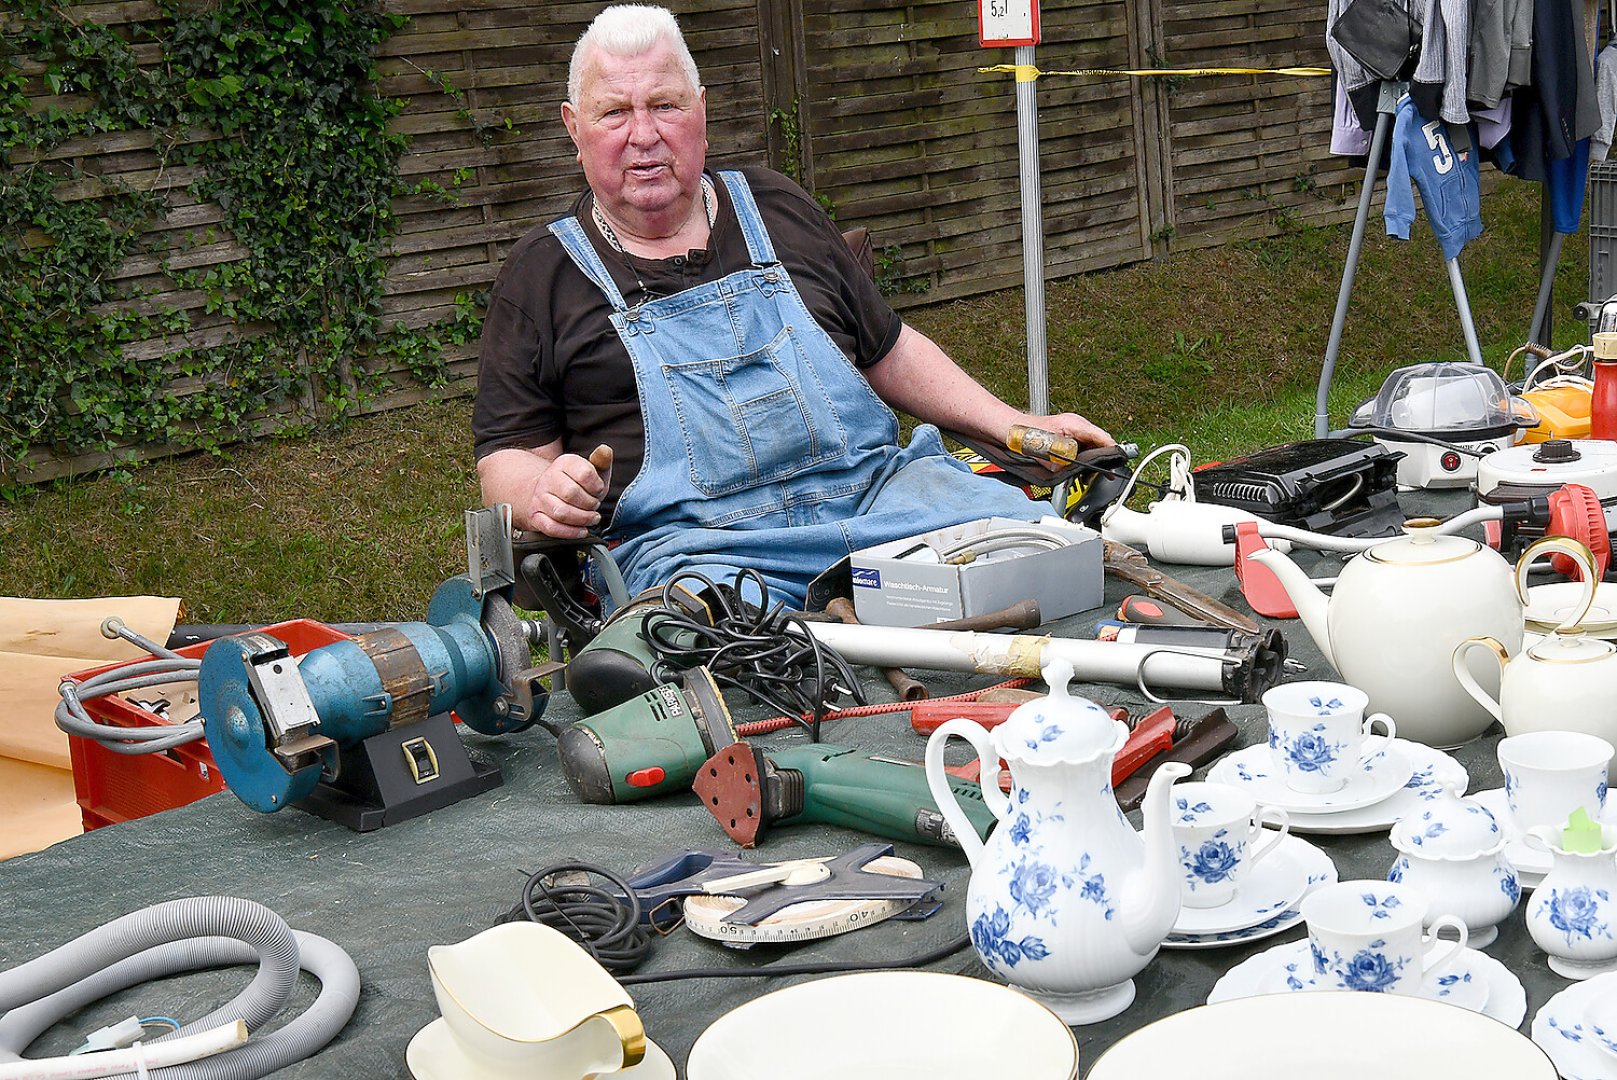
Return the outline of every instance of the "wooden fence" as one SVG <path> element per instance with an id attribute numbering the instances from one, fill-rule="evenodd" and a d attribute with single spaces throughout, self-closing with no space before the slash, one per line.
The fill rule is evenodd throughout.
<path id="1" fill-rule="evenodd" d="M 981 66 L 1012 61 L 1012 50 L 980 48 L 973 0 L 920 0 L 905 4 L 849 0 L 672 0 L 708 89 L 711 161 L 717 165 L 770 163 L 795 174 L 831 207 L 841 225 L 870 227 L 899 307 L 1019 285 L 1022 277 L 1014 84 L 1009 75 L 978 73 Z M 1352 215 L 1345 195 L 1357 176 L 1328 152 L 1330 80 L 1248 76 L 1185 80 L 1047 75 L 1039 84 L 1045 250 L 1049 277 L 1122 265 L 1165 253 Z M 489 287 L 511 245 L 525 232 L 567 211 L 582 179 L 558 115 L 572 43 L 603 3 L 518 0 L 384 0 L 384 7 L 411 20 L 381 48 L 381 92 L 409 100 L 395 126 L 412 140 L 401 167 L 406 177 L 455 187 L 453 203 L 423 196 L 400 198 L 383 304 L 387 320 L 421 328 L 450 314 L 457 296 Z M 1043 69 L 1227 66 L 1273 67 L 1324 63 L 1322 12 L 1275 0 L 1044 0 L 1038 62 Z M 166 259 L 199 267 L 240 257 L 229 237 L 181 250 L 178 238 L 219 222 L 220 213 L 186 193 L 191 177 L 173 171 L 154 176 L 150 140 L 139 133 L 112 133 L 59 150 L 126 184 L 165 187 L 169 206 L 152 251 L 129 261 L 124 278 L 142 279 L 152 300 L 194 310 L 203 333 L 224 336 L 248 329 L 201 317 L 201 296 L 160 284 Z M 439 391 L 405 387 L 375 405 L 389 408 L 432 394 L 469 392 L 476 380 L 474 343 L 450 349 L 451 384 Z M 158 17 L 155 3 L 128 1 L 70 8 L 74 16 L 114 24 Z M 100 458 L 53 459 L 38 460 L 40 477 L 100 463 Z M 496 128 L 492 145 L 481 142 L 467 115 Z M 138 345 L 158 359 L 165 342 Z"/>

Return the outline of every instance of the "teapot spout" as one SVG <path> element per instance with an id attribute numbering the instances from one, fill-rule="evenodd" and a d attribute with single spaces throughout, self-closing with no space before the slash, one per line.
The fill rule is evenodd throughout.
<path id="1" fill-rule="evenodd" d="M 1157 949 L 1170 932 L 1180 913 L 1181 880 L 1182 872 L 1173 835 L 1170 797 L 1172 784 L 1191 773 L 1190 766 L 1172 761 L 1161 766 L 1152 777 L 1143 801 L 1145 862 L 1123 885 L 1121 905 L 1122 929 L 1130 949 L 1141 955 L 1149 955 Z"/>
<path id="2" fill-rule="evenodd" d="M 1254 551 L 1250 558 L 1271 571 L 1285 590 L 1305 627 L 1325 658 L 1333 667 L 1337 666 L 1330 642 L 1327 613 L 1328 599 L 1289 556 L 1270 548 Z"/>

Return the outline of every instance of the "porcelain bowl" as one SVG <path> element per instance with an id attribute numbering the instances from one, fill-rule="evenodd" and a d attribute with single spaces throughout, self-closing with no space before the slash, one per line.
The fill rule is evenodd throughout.
<path id="1" fill-rule="evenodd" d="M 1003 1076 L 1026 1080 L 1071 1080 L 1078 1075 L 1078 1046 L 1071 1030 L 1051 1010 L 1008 987 L 964 976 L 918 971 L 876 971 L 837 976 L 799 984 L 762 996 L 723 1015 L 703 1032 L 689 1052 L 686 1080 L 824 1080 L 893 1080 L 919 1078 Z"/>

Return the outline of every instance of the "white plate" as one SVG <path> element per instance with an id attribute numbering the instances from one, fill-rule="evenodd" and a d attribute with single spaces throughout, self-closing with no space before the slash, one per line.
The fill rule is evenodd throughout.
<path id="1" fill-rule="evenodd" d="M 441 1017 L 424 1026 L 411 1040 L 406 1051 L 406 1063 L 413 1080 L 511 1080 L 528 1074 L 506 1069 L 492 1068 L 480 1061 L 469 1057 L 455 1040 L 445 1020 Z M 657 1044 L 647 1038 L 645 1056 L 640 1065 L 600 1076 L 624 1080 L 677 1080 L 677 1073 L 671 1059 Z"/>
<path id="2" fill-rule="evenodd" d="M 1599 998 L 1617 995 L 1617 972 L 1578 982 L 1552 997 L 1535 1015 L 1531 1029 L 1532 1040 L 1546 1051 L 1565 1080 L 1617 1080 L 1617 1056 L 1603 1047 L 1590 1028 L 1588 1017 L 1591 1007 Z"/>
<path id="3" fill-rule="evenodd" d="M 1583 1021 L 1585 1028 L 1597 1044 L 1613 1056 L 1614 1063 L 1617 1063 L 1617 980 L 1607 980 L 1613 984 L 1612 991 L 1597 993 L 1594 1000 L 1585 1011 Z"/>
<path id="4" fill-rule="evenodd" d="M 1388 829 L 1400 819 L 1419 809 L 1423 803 L 1436 797 L 1444 784 L 1455 783 L 1462 792 L 1470 781 L 1465 769 L 1449 754 L 1423 744 L 1399 739 L 1394 742 L 1411 762 L 1413 773 L 1403 788 L 1386 800 L 1359 809 L 1328 814 L 1290 813 L 1292 833 L 1337 834 L 1355 834 Z"/>
<path id="5" fill-rule="evenodd" d="M 1213 908 L 1192 908 L 1181 905 L 1181 912 L 1173 927 L 1173 933 L 1187 935 L 1205 935 L 1251 928 L 1267 921 L 1293 907 L 1310 887 L 1310 867 L 1313 861 L 1306 849 L 1288 844 L 1292 837 L 1288 835 L 1276 842 L 1276 847 L 1252 867 L 1229 902 Z"/>
<path id="6" fill-rule="evenodd" d="M 933 972 L 896 970 L 854 973 L 798 983 L 751 1000 L 721 1016 L 698 1037 L 687 1060 L 686 1080 L 825 1080 L 893 1080 L 912 1077 L 1016 1077 L 1020 1080 L 1072 1080 L 1078 1073 L 1079 1050 L 1073 1032 L 1055 1013 L 1017 990 L 981 979 Z"/>
<path id="7" fill-rule="evenodd" d="M 1214 948 L 1242 944 L 1278 934 L 1298 924 L 1302 919 L 1297 906 L 1293 905 L 1255 925 L 1241 929 L 1203 934 L 1171 933 L 1162 945 L 1165 949 L 1193 949 Z M 1282 849 L 1287 857 L 1302 864 L 1307 875 L 1304 895 L 1323 884 L 1334 883 L 1337 879 L 1336 869 L 1328 854 L 1299 836 L 1289 835 L 1281 843 L 1281 847 L 1270 859 L 1282 858 Z"/>
<path id="8" fill-rule="evenodd" d="M 1409 996 L 1334 991 L 1251 997 L 1188 1010 L 1144 1026 L 1115 1044 L 1095 1061 L 1087 1080 L 1167 1080 L 1193 1077 L 1197 1080 L 1427 1080 L 1444 1077 L 1525 1080 L 1555 1080 L 1555 1068 L 1546 1054 L 1520 1033 L 1488 1016 Z"/>
<path id="9" fill-rule="evenodd" d="M 1413 772 L 1413 764 L 1394 741 L 1373 735 L 1366 745 L 1374 751 L 1365 763 L 1351 772 L 1345 786 L 1336 792 L 1314 793 L 1297 791 L 1287 785 L 1282 772 L 1274 763 L 1270 748 L 1265 744 L 1248 747 L 1228 755 L 1213 766 L 1208 775 L 1210 780 L 1242 788 L 1264 805 L 1280 807 L 1291 813 L 1327 814 L 1362 808 L 1389 798 L 1408 782 Z"/>
<path id="10" fill-rule="evenodd" d="M 1417 996 L 1485 1014 L 1514 1027 L 1525 1017 L 1525 992 L 1518 980 L 1496 960 L 1468 947 L 1445 974 L 1428 978 Z M 1261 995 L 1320 991 L 1315 982 L 1308 939 L 1273 947 L 1237 965 L 1217 982 L 1208 998 L 1208 1004 Z"/>
<path id="11" fill-rule="evenodd" d="M 1544 632 L 1552 631 L 1567 617 L 1576 613 L 1581 605 L 1585 585 L 1580 582 L 1565 581 L 1534 586 L 1527 590 L 1528 602 L 1524 615 L 1529 629 Z M 1608 637 L 1617 634 L 1617 583 L 1602 582 L 1597 586 L 1593 604 L 1581 624 L 1589 636 Z"/>

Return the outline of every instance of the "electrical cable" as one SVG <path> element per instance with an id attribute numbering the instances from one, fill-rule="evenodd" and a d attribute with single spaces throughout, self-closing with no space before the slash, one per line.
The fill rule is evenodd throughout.
<path id="1" fill-rule="evenodd" d="M 810 717 L 799 722 L 818 743 L 820 724 L 839 698 L 846 696 L 862 706 L 866 703 L 859 680 L 846 659 L 806 632 L 792 633 L 789 629 L 804 622 L 800 613 L 786 611 L 783 602 L 766 609 L 745 599 L 743 589 L 750 583 L 767 604 L 768 590 L 761 573 L 749 568 L 737 571 L 732 585 L 721 587 L 700 573 L 689 571 L 674 575 L 663 587 L 665 606 L 648 614 L 643 625 L 644 636 L 655 657 L 652 673 L 659 681 L 675 681 L 677 673 L 703 664 L 721 688 L 737 689 L 783 715 Z M 687 615 L 673 599 L 672 589 L 687 580 L 699 583 L 713 611 L 713 625 L 706 625 Z"/>
<path id="2" fill-rule="evenodd" d="M 1190 451 L 1184 444 L 1168 443 L 1153 449 L 1139 460 L 1122 491 L 1101 515 L 1100 522 L 1102 529 L 1119 508 L 1123 508 L 1137 486 L 1154 487 L 1163 500 L 1173 496 L 1195 503 L 1194 482 L 1189 468 Z M 1163 453 L 1172 453 L 1170 460 L 1170 479 L 1166 485 L 1146 483 L 1140 479 L 1146 466 Z"/>
<path id="3" fill-rule="evenodd" d="M 641 922 L 642 909 L 638 896 L 624 879 L 605 869 L 587 863 L 575 862 L 552 865 L 529 875 L 518 903 L 497 921 L 503 923 L 527 920 L 556 929 L 580 946 L 610 973 L 629 972 L 639 966 L 650 952 L 650 932 Z M 616 893 L 589 883 L 587 876 L 583 881 L 551 879 L 568 874 L 594 875 L 615 885 Z"/>
<path id="4" fill-rule="evenodd" d="M 619 984 L 626 985 L 708 978 L 753 978 L 836 973 L 873 970 L 898 970 L 923 967 L 958 952 L 971 944 L 970 935 L 966 933 L 926 952 L 913 956 L 880 961 L 826 962 L 770 965 L 754 968 L 706 968 L 632 974 L 618 978 Z"/>

